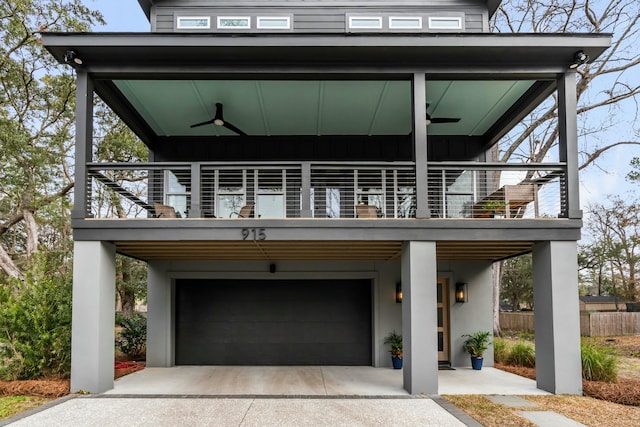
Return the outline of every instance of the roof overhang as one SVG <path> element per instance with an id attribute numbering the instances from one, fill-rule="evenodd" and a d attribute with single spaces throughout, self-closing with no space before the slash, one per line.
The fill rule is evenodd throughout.
<path id="1" fill-rule="evenodd" d="M 227 34 L 223 35 L 136 33 L 44 33 L 43 44 L 62 64 L 66 50 L 74 50 L 83 61 L 85 69 L 90 72 L 141 71 L 146 67 L 154 67 L 156 75 L 173 67 L 175 72 L 194 73 L 214 66 L 287 65 L 312 66 L 320 67 L 361 66 L 391 67 L 397 69 L 419 67 L 436 72 L 440 69 L 450 72 L 488 69 L 533 72 L 544 70 L 551 72 L 566 72 L 576 52 L 582 50 L 593 60 L 603 53 L 611 43 L 611 34 L 501 34 L 479 33 L 451 34 L 387 34 L 383 35 L 267 34 L 258 37 L 250 34 Z"/>
<path id="2" fill-rule="evenodd" d="M 235 35 L 108 33 L 51 33 L 43 35 L 44 46 L 62 63 L 66 52 L 72 49 L 83 62 L 77 69 L 93 75 L 96 93 L 150 146 L 166 136 L 208 138 L 215 127 L 189 129 L 189 125 L 213 117 L 212 100 L 224 103 L 230 120 L 250 135 L 407 135 L 412 128 L 410 79 L 413 73 L 427 73 L 427 101 L 436 117 L 463 117 L 457 125 L 432 125 L 430 135 L 481 137 L 483 147 L 491 146 L 554 90 L 558 75 L 566 72 L 578 51 L 583 51 L 594 60 L 610 45 L 611 36 L 607 34 L 414 34 L 358 35 L 295 34 Z M 307 118 L 335 113 L 327 128 L 311 121 L 305 128 L 302 121 L 291 121 L 296 112 Z M 279 100 L 287 99 L 288 111 L 278 102 L 279 108 L 266 108 L 264 104 L 275 100 L 264 92 L 267 85 Z M 308 80 L 303 94 L 298 86 L 281 81 Z M 313 89 L 315 81 L 345 80 L 321 85 L 324 91 Z M 405 97 L 385 96 L 387 86 L 396 88 L 388 93 L 407 93 Z M 339 96 L 324 96 L 349 90 L 349 103 Z M 483 110 L 497 112 L 497 117 L 477 113 Z M 281 82 L 278 90 L 272 89 L 278 78 Z M 504 105 L 492 103 L 490 94 Z M 295 103 L 293 99 L 304 99 L 305 104 Z M 202 95 L 208 100 L 204 104 L 198 100 Z M 463 97 L 467 102 L 452 102 Z M 198 93 L 187 96 L 195 88 Z"/>

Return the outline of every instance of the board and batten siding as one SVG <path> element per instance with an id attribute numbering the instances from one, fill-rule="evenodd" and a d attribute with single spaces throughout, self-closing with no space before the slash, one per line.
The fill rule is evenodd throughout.
<path id="1" fill-rule="evenodd" d="M 482 2 L 467 0 L 398 1 L 338 0 L 313 1 L 307 0 L 284 1 L 272 0 L 232 1 L 173 1 L 159 2 L 153 7 L 151 13 L 152 32 L 175 32 L 176 16 L 210 16 L 212 29 L 199 31 L 215 32 L 215 16 L 266 16 L 293 15 L 293 31 L 308 33 L 346 33 L 346 16 L 350 14 L 357 15 L 372 15 L 383 16 L 408 15 L 423 16 L 423 26 L 427 26 L 426 20 L 428 16 L 445 16 L 449 14 L 464 15 L 463 32 L 479 32 L 488 31 L 488 13 L 486 7 Z"/>

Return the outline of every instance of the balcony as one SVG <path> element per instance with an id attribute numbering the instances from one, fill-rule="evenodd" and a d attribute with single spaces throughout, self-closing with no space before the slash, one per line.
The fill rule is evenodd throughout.
<path id="1" fill-rule="evenodd" d="M 410 162 L 319 162 L 219 163 L 213 162 L 183 163 L 165 162 L 161 163 L 88 163 L 87 170 L 85 218 L 108 219 L 125 219 L 172 220 L 200 218 L 213 220 L 238 218 L 281 219 L 320 219 L 324 220 L 353 219 L 406 220 L 417 218 L 417 191 L 425 191 L 429 214 L 420 219 L 458 219 L 463 220 L 561 218 L 567 216 L 566 168 L 563 163 L 517 164 L 466 162 L 428 162 L 427 183 L 416 183 L 415 164 Z"/>

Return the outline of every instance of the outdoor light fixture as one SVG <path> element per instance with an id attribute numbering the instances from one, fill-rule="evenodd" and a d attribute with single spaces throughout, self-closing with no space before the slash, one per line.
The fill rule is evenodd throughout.
<path id="1" fill-rule="evenodd" d="M 455 294 L 455 299 L 456 303 L 466 303 L 468 298 L 467 285 L 467 283 L 456 283 Z"/>
<path id="2" fill-rule="evenodd" d="M 396 290 L 395 295 L 396 303 L 402 303 L 402 291 L 401 282 L 397 282 L 399 283 L 396 283 Z"/>
<path id="3" fill-rule="evenodd" d="M 64 61 L 66 64 L 75 65 L 82 65 L 83 61 L 82 60 L 74 50 L 67 50 L 64 56 Z"/>
<path id="4" fill-rule="evenodd" d="M 578 51 L 574 54 L 574 58 L 573 61 L 569 66 L 570 69 L 575 69 L 579 66 L 584 64 L 588 61 L 590 57 L 583 51 Z"/>
<path id="5" fill-rule="evenodd" d="M 276 272 L 276 265 L 275 263 L 271 263 L 269 266 L 269 270 L 272 274 Z"/>

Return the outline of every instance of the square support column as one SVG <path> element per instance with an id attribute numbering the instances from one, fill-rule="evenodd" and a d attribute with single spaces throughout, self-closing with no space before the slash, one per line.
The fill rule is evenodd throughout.
<path id="1" fill-rule="evenodd" d="M 87 163 L 92 161 L 93 123 L 94 83 L 90 76 L 85 72 L 79 71 L 77 75 L 76 92 L 76 131 L 75 154 L 75 180 L 76 184 L 74 188 L 74 206 L 71 214 L 73 219 L 81 219 L 91 217 L 88 207 L 88 202 L 91 198 Z"/>
<path id="2" fill-rule="evenodd" d="M 534 308 L 537 388 L 557 394 L 582 394 L 581 360 L 580 347 L 580 328 L 577 262 L 577 243 L 573 241 L 553 241 L 536 244 L 533 249 Z"/>
<path id="3" fill-rule="evenodd" d="M 173 316 L 172 291 L 171 280 L 168 276 L 165 263 L 157 262 L 149 262 L 148 267 L 147 302 L 147 343 L 146 364 L 150 367 L 169 367 L 174 365 L 173 336 Z"/>
<path id="4" fill-rule="evenodd" d="M 405 243 L 402 250 L 401 268 L 403 297 L 402 304 L 403 362 L 403 386 L 411 394 L 438 394 L 437 314 L 436 289 L 437 275 L 436 246 L 435 242 L 423 242 L 411 241 Z"/>
<path id="5" fill-rule="evenodd" d="M 576 79 L 576 72 L 572 70 L 560 75 L 558 79 L 558 116 L 559 160 L 566 163 L 566 211 L 562 212 L 563 216 L 579 219 L 583 217 L 579 202 L 579 172 L 578 167 L 579 163 L 577 133 L 577 102 Z"/>
<path id="6" fill-rule="evenodd" d="M 112 389 L 114 384 L 114 362 L 115 282 L 116 277 L 115 260 L 115 247 L 109 243 L 98 241 L 75 241 L 74 247 L 73 297 L 72 328 L 71 383 L 71 392 L 83 390 L 93 393 L 99 393 Z"/>
<path id="7" fill-rule="evenodd" d="M 428 183 L 427 128 L 425 123 L 426 113 L 426 82 L 424 73 L 414 73 L 412 82 L 413 96 L 412 98 L 414 115 L 413 120 L 414 149 L 413 158 L 415 162 L 416 182 L 416 218 L 431 218 L 428 197 Z"/>

